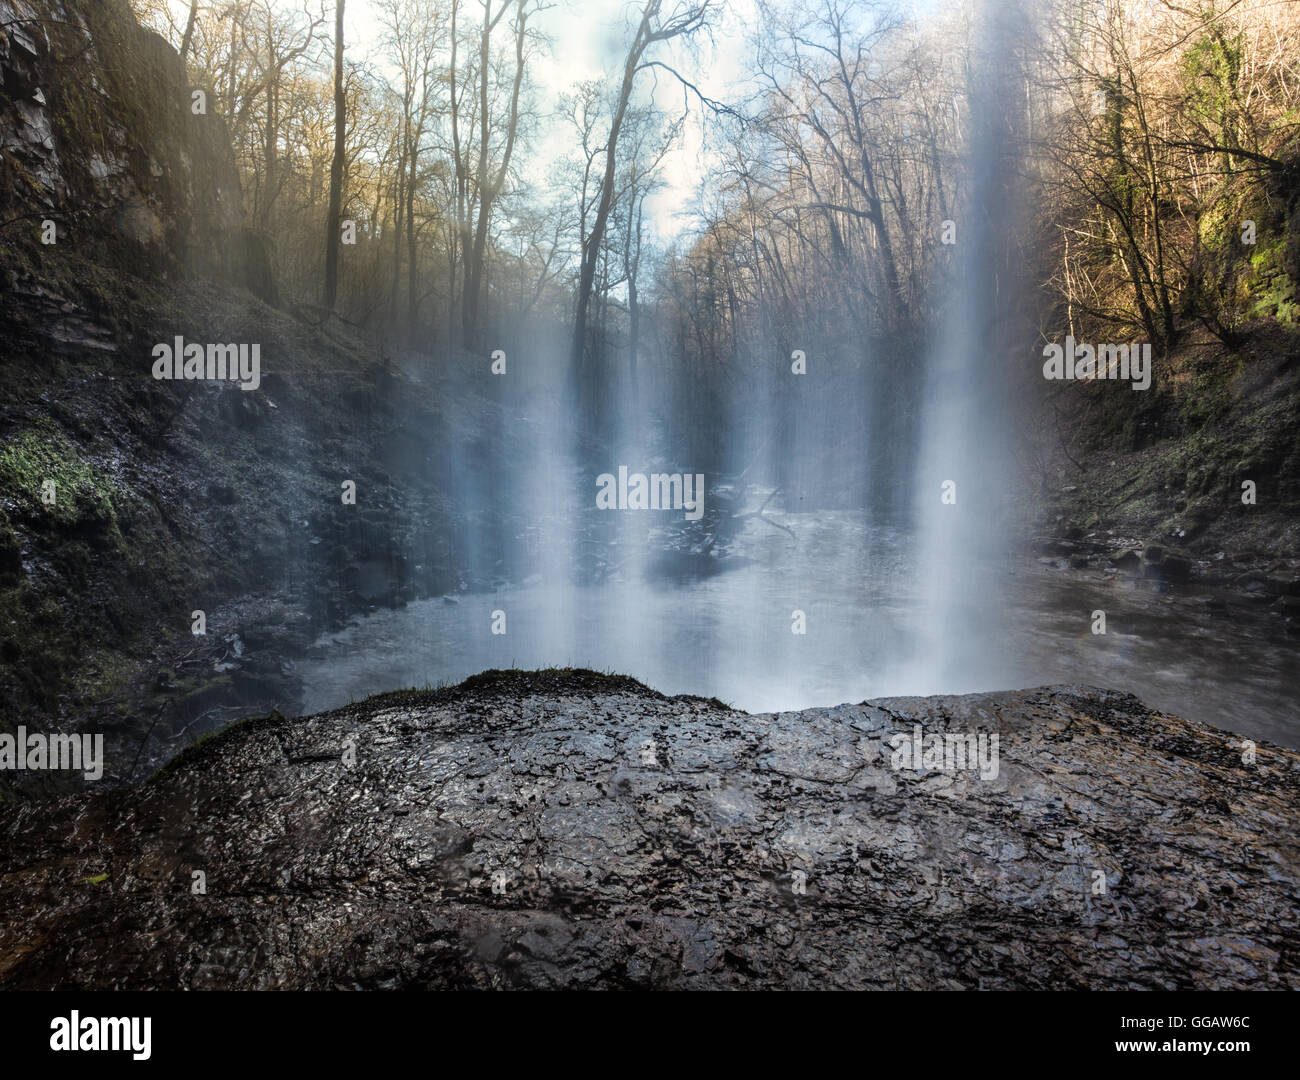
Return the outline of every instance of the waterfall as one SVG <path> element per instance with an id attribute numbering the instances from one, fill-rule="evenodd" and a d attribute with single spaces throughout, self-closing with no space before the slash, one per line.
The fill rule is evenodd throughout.
<path id="1" fill-rule="evenodd" d="M 918 632 L 913 656 L 899 677 L 900 693 L 964 692 L 1012 686 L 1019 675 L 1008 645 L 1007 585 L 1001 565 L 1007 542 L 1007 502 L 1013 483 L 1012 439 L 1017 422 L 1015 374 L 1018 369 L 1016 316 L 1020 287 L 1015 245 L 1019 230 L 1017 186 L 1019 135 L 1018 55 L 1025 28 L 1016 4 L 985 3 L 969 69 L 964 191 L 959 210 L 954 210 L 953 285 L 928 354 L 913 494 L 918 535 Z"/>

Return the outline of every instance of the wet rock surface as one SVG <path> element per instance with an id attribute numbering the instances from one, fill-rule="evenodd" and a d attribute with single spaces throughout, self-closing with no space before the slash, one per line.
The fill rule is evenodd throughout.
<path id="1" fill-rule="evenodd" d="M 1079 686 L 890 701 L 751 716 L 699 698 L 666 698 L 630 680 L 584 672 L 488 672 L 450 690 L 390 694 L 316 717 L 251 720 L 191 749 L 142 788 L 7 807 L 0 814 L 0 988 L 786 987 L 791 988 L 1299 988 L 1300 754 L 1261 742 L 1246 765 L 1240 738 L 1149 710 L 1133 697 Z M 890 737 L 916 728 L 926 734 L 998 734 L 998 773 L 894 769 Z"/>

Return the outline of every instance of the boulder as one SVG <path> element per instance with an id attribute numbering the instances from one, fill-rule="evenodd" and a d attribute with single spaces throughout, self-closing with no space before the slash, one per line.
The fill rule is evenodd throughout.
<path id="1" fill-rule="evenodd" d="M 1122 548 L 1110 556 L 1110 561 L 1113 566 L 1125 572 L 1140 572 L 1142 565 L 1142 558 L 1140 549 L 1132 548 Z"/>
<path id="2" fill-rule="evenodd" d="M 898 699 L 751 716 L 708 699 L 663 696 L 628 679 L 571 671 L 486 673 L 448 690 L 389 694 L 315 717 L 250 720 L 192 748 L 140 789 L 65 798 L 34 811 L 0 808 L 0 988 L 377 988 L 440 987 L 1300 989 L 1300 838 L 1300 753 L 1260 741 L 1248 765 L 1236 736 L 1154 711 L 1128 695 L 1075 685 L 952 697 Z M 924 748 L 939 736 L 984 738 L 984 759 L 901 755 L 915 734 Z"/>
<path id="3" fill-rule="evenodd" d="M 1144 578 L 1165 582 L 1183 582 L 1190 578 L 1194 565 L 1192 559 L 1183 552 L 1173 550 L 1157 543 L 1149 543 L 1142 549 L 1142 573 Z"/>

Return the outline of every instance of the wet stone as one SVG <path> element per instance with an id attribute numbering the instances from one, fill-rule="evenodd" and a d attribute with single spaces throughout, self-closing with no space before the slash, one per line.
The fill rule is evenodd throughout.
<path id="1" fill-rule="evenodd" d="M 308 718 L 270 717 L 241 724 L 194 748 L 141 788 L 0 809 L 0 988 L 786 987 L 1209 988 L 1300 988 L 1300 843 L 1291 827 L 1300 810 L 1300 753 L 1257 741 L 1249 765 L 1237 736 L 1150 710 L 1132 696 L 1076 685 L 750 716 L 698 698 L 667 698 L 629 680 L 578 672 L 483 675 L 459 687 L 364 702 Z M 917 729 L 935 735 L 997 734 L 998 771 L 897 768 L 893 740 Z"/>

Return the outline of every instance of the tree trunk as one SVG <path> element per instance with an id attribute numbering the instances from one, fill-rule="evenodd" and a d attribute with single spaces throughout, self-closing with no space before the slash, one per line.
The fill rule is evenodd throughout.
<path id="1" fill-rule="evenodd" d="M 337 298 L 338 268 L 340 245 L 342 186 L 345 152 L 346 116 L 346 102 L 343 77 L 344 37 L 344 16 L 345 0 L 336 0 L 334 77 L 335 128 L 327 222 L 324 306 L 330 311 L 334 310 Z"/>
<path id="2" fill-rule="evenodd" d="M 409 173 L 406 196 L 406 224 L 408 243 L 408 304 L 407 319 L 408 339 L 414 342 L 418 303 L 417 294 L 417 235 L 415 223 L 414 197 L 417 180 L 418 156 L 418 145 L 423 136 L 423 119 L 415 135 L 415 140 L 410 152 Z"/>
<path id="3" fill-rule="evenodd" d="M 617 143 L 630 98 L 637 69 L 647 44 L 650 32 L 649 18 L 654 3 L 648 3 L 627 58 L 616 111 L 612 120 L 605 151 L 605 170 L 601 183 L 600 196 L 590 234 L 582 241 L 582 257 L 571 353 L 573 375 L 580 390 L 585 378 L 585 344 L 588 312 L 605 230 L 612 203 L 616 166 Z"/>
<path id="4" fill-rule="evenodd" d="M 183 62 L 188 54 L 192 41 L 199 5 L 199 0 L 192 0 L 180 50 L 180 56 Z"/>
<path id="5" fill-rule="evenodd" d="M 472 251 L 467 253 L 463 310 L 463 327 L 467 340 L 474 340 L 480 328 L 479 312 L 484 281 L 484 261 L 492 208 L 504 185 L 517 135 L 519 103 L 524 67 L 524 48 L 527 16 L 523 0 L 517 0 L 515 29 L 516 63 L 507 123 L 506 140 L 501 163 L 493 176 L 488 175 L 488 145 L 490 122 L 489 113 L 487 68 L 490 57 L 490 34 L 506 9 L 504 4 L 495 19 L 489 19 L 491 3 L 486 4 L 480 50 L 480 143 L 477 175 L 478 197 L 478 218 L 474 232 Z"/>

